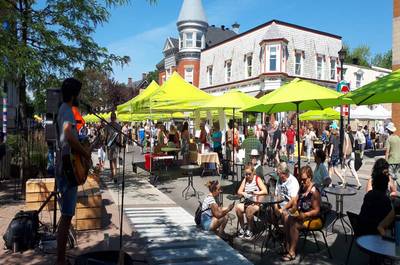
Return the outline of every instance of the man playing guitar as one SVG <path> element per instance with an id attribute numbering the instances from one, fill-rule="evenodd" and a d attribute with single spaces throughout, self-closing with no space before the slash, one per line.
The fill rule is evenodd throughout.
<path id="1" fill-rule="evenodd" d="M 63 102 L 59 109 L 57 117 L 57 127 L 59 138 L 59 144 L 58 165 L 56 177 L 57 179 L 57 187 L 61 196 L 59 202 L 61 210 L 61 219 L 58 226 L 57 243 L 57 265 L 62 265 L 66 264 L 65 256 L 68 231 L 70 227 L 72 218 L 74 216 L 77 199 L 77 186 L 68 182 L 63 165 L 63 158 L 70 155 L 73 152 L 90 161 L 91 157 L 91 153 L 82 146 L 78 138 L 78 134 L 76 128 L 76 123 L 72 109 L 73 104 L 77 102 L 82 85 L 81 82 L 73 78 L 67 78 L 62 85 L 61 90 Z"/>

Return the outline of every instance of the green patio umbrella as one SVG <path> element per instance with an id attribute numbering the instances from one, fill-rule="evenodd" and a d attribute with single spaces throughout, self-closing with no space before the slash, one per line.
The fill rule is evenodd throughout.
<path id="1" fill-rule="evenodd" d="M 306 121 L 333 120 L 339 120 L 340 118 L 340 113 L 337 111 L 331 108 L 327 108 L 323 110 L 311 110 L 304 113 L 300 114 L 299 119 L 302 121 Z"/>
<path id="2" fill-rule="evenodd" d="M 360 105 L 370 105 L 382 103 L 396 103 L 400 102 L 400 69 L 392 73 L 366 85 L 355 90 L 342 97 L 346 98 L 350 98 L 355 104 Z"/>
<path id="3" fill-rule="evenodd" d="M 341 94 L 331 89 L 303 80 L 297 78 L 270 93 L 260 98 L 256 104 L 248 106 L 241 111 L 258 112 L 264 112 L 269 114 L 273 113 L 291 111 L 296 111 L 297 115 L 297 138 L 298 146 L 300 146 L 299 129 L 299 112 L 302 110 L 322 110 L 328 107 L 353 103 L 349 99 L 341 97 Z M 300 168 L 300 148 L 298 148 L 298 165 Z"/>
<path id="4" fill-rule="evenodd" d="M 198 108 L 202 110 L 213 109 L 232 109 L 233 113 L 233 123 L 235 120 L 235 110 L 244 108 L 245 106 L 252 105 L 256 104 L 258 100 L 255 98 L 235 89 L 229 91 L 218 97 L 214 98 L 200 107 Z M 235 167 L 233 164 L 233 174 L 235 174 Z M 234 151 L 232 160 L 234 161 Z M 235 133 L 233 129 L 232 134 Z M 233 148 L 235 147 L 233 142 Z M 233 140 L 234 135 L 232 135 Z"/>

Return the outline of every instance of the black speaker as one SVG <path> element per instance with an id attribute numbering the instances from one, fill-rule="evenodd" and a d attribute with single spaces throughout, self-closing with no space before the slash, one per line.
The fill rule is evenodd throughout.
<path id="1" fill-rule="evenodd" d="M 62 99 L 61 94 L 61 90 L 59 89 L 47 89 L 46 94 L 46 105 L 47 113 L 51 113 L 56 114 L 58 111 L 59 106 L 61 105 Z"/>

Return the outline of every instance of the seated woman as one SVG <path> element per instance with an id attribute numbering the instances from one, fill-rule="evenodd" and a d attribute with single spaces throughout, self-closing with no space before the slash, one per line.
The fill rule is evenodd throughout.
<path id="1" fill-rule="evenodd" d="M 380 175 L 382 172 L 387 170 L 389 173 L 389 165 L 387 161 L 383 158 L 381 158 L 376 161 L 373 167 L 372 174 L 371 178 L 368 180 L 366 188 L 366 192 L 368 192 L 372 190 L 373 189 L 372 185 L 373 179 L 373 175 Z M 387 192 L 387 195 L 392 196 L 397 196 L 397 191 L 396 184 L 390 176 L 391 175 L 387 175 L 389 176 L 388 180 L 388 184 L 386 192 Z"/>
<path id="2" fill-rule="evenodd" d="M 313 177 L 313 182 L 316 186 L 321 188 L 329 186 L 331 184 L 332 180 L 329 175 L 328 171 L 324 163 L 326 159 L 326 153 L 321 149 L 317 149 L 314 155 L 316 166 L 314 170 Z"/>
<path id="3" fill-rule="evenodd" d="M 371 181 L 372 189 L 365 195 L 359 216 L 359 231 L 361 235 L 372 234 L 378 234 L 378 225 L 393 211 L 391 201 L 387 194 L 389 179 L 389 168 L 388 164 L 385 159 L 381 158 L 376 161 L 372 171 Z"/>
<path id="4" fill-rule="evenodd" d="M 226 216 L 234 207 L 234 202 L 228 207 L 221 207 L 216 203 L 215 198 L 220 194 L 222 190 L 220 185 L 218 181 L 209 181 L 206 185 L 209 190 L 209 194 L 205 198 L 202 204 L 201 225 L 204 230 L 216 232 L 222 238 L 224 238 L 224 230 L 228 220 Z"/>
<path id="5" fill-rule="evenodd" d="M 299 236 L 299 230 L 306 228 L 322 228 L 322 221 L 319 217 L 321 200 L 320 193 L 312 181 L 313 177 L 312 169 L 308 166 L 303 166 L 300 171 L 300 177 L 301 187 L 298 196 L 289 201 L 285 208 L 288 209 L 286 214 L 283 214 L 283 218 L 285 235 L 286 240 L 285 247 L 286 252 L 282 258 L 283 261 L 290 261 L 295 259 L 296 255 L 296 248 Z"/>
<path id="6" fill-rule="evenodd" d="M 245 200 L 245 202 L 241 203 L 236 206 L 236 215 L 238 216 L 238 220 L 240 224 L 240 228 L 238 236 L 242 238 L 250 239 L 253 237 L 254 219 L 254 215 L 259 211 L 260 207 L 258 204 Z M 242 197 L 247 198 L 253 195 L 267 195 L 267 189 L 261 178 L 257 176 L 254 168 L 252 163 L 250 161 L 245 167 L 245 177 L 242 182 L 240 186 L 238 191 L 238 195 Z M 244 219 L 244 214 L 246 214 L 246 218 L 248 223 L 248 228 L 245 232 Z"/>

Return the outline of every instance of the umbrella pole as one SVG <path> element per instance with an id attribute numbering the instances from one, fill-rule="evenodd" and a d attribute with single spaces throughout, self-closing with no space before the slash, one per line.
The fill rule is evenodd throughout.
<path id="1" fill-rule="evenodd" d="M 296 134 L 298 149 L 298 172 L 300 172 L 300 165 L 301 161 L 300 150 L 300 134 L 299 136 L 300 128 L 299 111 L 299 102 L 296 102 L 296 110 L 297 126 L 297 134 Z"/>
<path id="2" fill-rule="evenodd" d="M 235 110 L 233 107 L 233 122 L 232 139 L 232 144 L 233 148 L 232 152 L 233 170 L 232 169 L 233 173 L 233 180 L 235 177 L 235 144 L 234 140 L 235 134 Z"/>

